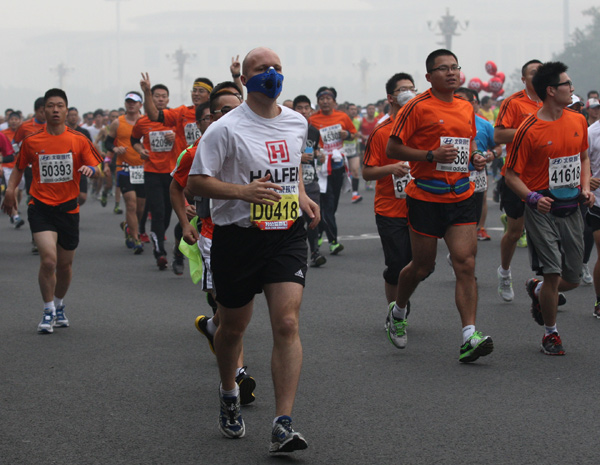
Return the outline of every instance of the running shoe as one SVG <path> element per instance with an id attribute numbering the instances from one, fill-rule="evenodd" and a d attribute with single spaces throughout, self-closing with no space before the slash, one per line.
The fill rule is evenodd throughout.
<path id="1" fill-rule="evenodd" d="M 319 251 L 315 251 L 311 256 L 310 267 L 319 267 L 325 264 L 326 262 L 326 258 L 322 255 L 321 255 Z"/>
<path id="2" fill-rule="evenodd" d="M 288 453 L 293 451 L 306 449 L 308 445 L 302 434 L 295 432 L 292 428 L 292 419 L 288 416 L 283 415 L 278 418 L 273 427 L 269 452 L 272 453 Z"/>
<path id="3" fill-rule="evenodd" d="M 210 349 L 214 355 L 215 353 L 213 335 L 211 335 L 207 328 L 207 324 L 209 319 L 207 316 L 201 315 L 195 319 L 195 325 L 196 329 L 204 335 L 208 341 Z"/>
<path id="4" fill-rule="evenodd" d="M 167 256 L 162 255 L 158 257 L 157 256 L 156 263 L 158 268 L 162 271 L 167 269 L 168 267 L 168 261 L 166 257 Z"/>
<path id="5" fill-rule="evenodd" d="M 44 334 L 53 333 L 54 329 L 53 328 L 55 324 L 55 319 L 54 314 L 52 310 L 45 310 L 41 321 L 38 325 L 37 332 Z"/>
<path id="6" fill-rule="evenodd" d="M 236 383 L 238 384 L 240 391 L 240 401 L 241 405 L 246 405 L 251 403 L 255 401 L 255 396 L 253 392 L 256 386 L 254 378 L 247 374 L 246 370 L 247 366 L 243 366 L 236 377 Z"/>
<path id="7" fill-rule="evenodd" d="M 364 198 L 361 195 L 357 194 L 355 195 L 353 195 L 351 201 L 354 205 L 355 204 L 361 201 Z"/>
<path id="8" fill-rule="evenodd" d="M 183 257 L 175 257 L 172 261 L 172 269 L 174 273 L 175 274 L 179 276 L 183 275 L 184 269 L 184 262 Z"/>
<path id="9" fill-rule="evenodd" d="M 535 278 L 531 278 L 526 281 L 526 290 L 528 294 L 532 301 L 531 310 L 531 314 L 533 318 L 539 325 L 543 326 L 544 324 L 543 317 L 541 311 L 538 297 L 535 294 L 535 290 L 540 280 Z"/>
<path id="10" fill-rule="evenodd" d="M 33 240 L 32 242 L 32 246 L 31 253 L 34 255 L 38 255 L 39 253 L 38 247 L 37 246 Z"/>
<path id="11" fill-rule="evenodd" d="M 101 196 L 100 202 L 102 207 L 106 207 L 107 205 L 107 193 L 105 192 L 103 192 Z"/>
<path id="12" fill-rule="evenodd" d="M 503 301 L 508 302 L 513 301 L 514 297 L 514 293 L 512 283 L 512 276 L 509 269 L 509 275 L 506 277 L 503 276 L 500 271 L 500 266 L 497 271 L 498 283 L 498 294 Z"/>
<path id="13" fill-rule="evenodd" d="M 396 302 L 391 302 L 388 307 L 388 313 L 386 321 L 386 330 L 388 338 L 392 344 L 396 347 L 400 349 L 404 349 L 407 344 L 407 323 L 406 319 L 402 320 L 396 319 L 393 315 L 393 309 Z"/>
<path id="14" fill-rule="evenodd" d="M 581 280 L 584 284 L 588 285 L 592 283 L 593 282 L 593 278 L 591 274 L 587 263 L 584 263 L 582 267 L 582 275 Z"/>
<path id="15" fill-rule="evenodd" d="M 549 355 L 565 355 L 565 352 L 563 348 L 561 339 L 557 332 L 552 333 L 544 336 L 541 345 L 540 349 L 544 354 Z"/>
<path id="16" fill-rule="evenodd" d="M 144 251 L 142 242 L 138 239 L 139 240 L 134 240 L 133 246 L 134 254 L 137 255 L 141 254 Z"/>
<path id="17" fill-rule="evenodd" d="M 507 216 L 505 213 L 500 216 L 500 220 L 504 228 L 504 234 L 506 233 L 507 229 Z"/>
<path id="18" fill-rule="evenodd" d="M 593 313 L 593 317 L 594 316 L 599 319 L 600 319 L 600 302 L 598 301 L 596 301 Z"/>
<path id="19" fill-rule="evenodd" d="M 24 219 L 20 218 L 16 219 L 15 217 L 15 223 L 14 225 L 15 229 L 18 229 L 24 225 L 25 223 Z"/>
<path id="20" fill-rule="evenodd" d="M 144 232 L 139 234 L 140 241 L 144 243 L 150 243 L 150 239 L 148 235 Z"/>
<path id="21" fill-rule="evenodd" d="M 522 248 L 526 248 L 527 246 L 527 241 L 526 230 L 524 229 L 521 236 L 518 240 L 517 243 L 517 247 Z"/>
<path id="22" fill-rule="evenodd" d="M 332 255 L 336 255 L 340 253 L 344 248 L 344 246 L 340 243 L 336 241 L 333 241 L 329 246 L 330 254 Z"/>
<path id="23" fill-rule="evenodd" d="M 319 247 L 322 245 L 323 241 L 323 233 L 321 232 L 318 237 L 318 239 L 317 243 Z"/>
<path id="24" fill-rule="evenodd" d="M 64 305 L 57 308 L 56 309 L 55 321 L 54 326 L 57 327 L 69 327 L 69 321 L 64 311 L 65 306 Z"/>
<path id="25" fill-rule="evenodd" d="M 480 241 L 487 241 L 491 240 L 491 238 L 484 227 L 477 229 L 477 240 Z"/>
<path id="26" fill-rule="evenodd" d="M 124 211 L 120 208 L 118 203 L 116 203 L 113 212 L 116 214 L 122 214 L 123 212 Z"/>
<path id="27" fill-rule="evenodd" d="M 460 348 L 459 362 L 468 363 L 475 361 L 480 357 L 489 355 L 494 350 L 493 342 L 490 336 L 482 336 L 481 332 L 476 331 Z"/>
<path id="28" fill-rule="evenodd" d="M 225 437 L 234 439 L 243 437 L 245 434 L 245 425 L 241 413 L 240 396 L 223 396 L 219 389 L 220 407 L 220 412 L 218 425 L 221 432 Z"/>
<path id="29" fill-rule="evenodd" d="M 130 234 L 126 234 L 125 240 L 125 244 L 127 248 L 131 249 L 135 247 L 135 244 L 136 242 Z"/>

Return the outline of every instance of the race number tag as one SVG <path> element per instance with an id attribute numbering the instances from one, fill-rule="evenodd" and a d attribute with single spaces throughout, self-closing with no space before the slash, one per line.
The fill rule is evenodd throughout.
<path id="1" fill-rule="evenodd" d="M 261 230 L 288 230 L 299 216 L 298 183 L 286 183 L 281 185 L 283 191 L 277 191 L 281 196 L 281 200 L 273 205 L 255 204 L 251 204 L 251 222 L 257 226 Z"/>
<path id="2" fill-rule="evenodd" d="M 394 190 L 395 197 L 399 199 L 406 199 L 406 194 L 405 189 L 409 182 L 413 179 L 410 173 L 409 173 L 404 176 L 399 177 L 392 175 Z"/>
<path id="3" fill-rule="evenodd" d="M 73 157 L 71 152 L 64 154 L 41 154 L 38 159 L 39 163 L 40 177 L 40 183 L 56 183 L 67 182 L 73 180 Z"/>
<path id="4" fill-rule="evenodd" d="M 487 174 L 485 168 L 481 171 L 471 171 L 470 173 L 469 180 L 475 184 L 475 188 L 474 192 L 476 193 L 481 192 L 485 192 L 487 189 Z"/>
<path id="5" fill-rule="evenodd" d="M 580 154 L 569 156 L 549 159 L 549 189 L 568 188 L 574 188 L 580 185 L 581 164 L 580 159 Z"/>
<path id="6" fill-rule="evenodd" d="M 343 147 L 343 152 L 345 153 L 346 157 L 350 158 L 356 156 L 357 154 L 357 145 L 356 141 L 351 141 L 353 142 L 344 142 Z"/>
<path id="7" fill-rule="evenodd" d="M 302 167 L 302 169 L 303 181 L 305 185 L 314 182 L 316 178 L 316 173 L 315 169 L 313 165 L 308 163 L 303 163 L 301 167 Z"/>
<path id="8" fill-rule="evenodd" d="M 440 171 L 451 172 L 460 172 L 467 173 L 468 171 L 470 143 L 470 139 L 466 138 L 448 137 L 441 137 L 441 145 L 453 145 L 458 151 L 458 155 L 452 163 L 437 163 L 436 169 Z"/>
<path id="9" fill-rule="evenodd" d="M 129 167 L 130 179 L 130 183 L 133 184 L 143 184 L 144 182 L 144 166 L 142 165 L 138 165 L 134 166 L 130 165 Z"/>
<path id="10" fill-rule="evenodd" d="M 343 146 L 341 135 L 341 131 L 342 129 L 341 124 L 337 124 L 337 125 L 326 127 L 319 130 L 320 134 L 323 144 L 323 148 L 326 152 L 331 153 L 334 149 L 341 150 Z"/>
<path id="11" fill-rule="evenodd" d="M 171 131 L 149 131 L 149 136 L 150 150 L 153 152 L 168 152 L 172 150 L 174 143 L 167 140 L 166 135 L 171 133 Z"/>
<path id="12" fill-rule="evenodd" d="M 196 141 L 196 140 L 200 138 L 201 134 L 195 122 L 193 123 L 187 123 L 184 129 L 186 141 L 188 145 L 193 145 Z"/>

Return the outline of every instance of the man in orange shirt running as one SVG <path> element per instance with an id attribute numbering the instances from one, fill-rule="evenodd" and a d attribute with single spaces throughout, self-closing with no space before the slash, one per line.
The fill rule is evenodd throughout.
<path id="1" fill-rule="evenodd" d="M 84 135 L 65 126 L 68 105 L 67 96 L 61 89 L 51 89 L 45 93 L 44 102 L 46 125 L 37 132 L 23 139 L 20 151 L 7 188 L 2 210 L 9 215 L 16 204 L 16 189 L 26 167 L 31 163 L 33 178 L 28 215 L 29 224 L 40 253 L 39 285 L 44 303 L 44 315 L 37 328 L 39 333 L 52 333 L 54 327 L 69 327 L 69 321 L 64 312 L 64 299 L 72 279 L 72 263 L 79 240 L 79 208 L 77 200 L 81 175 L 92 177 L 101 175 L 100 169 L 102 158 L 93 145 Z"/>
<path id="2" fill-rule="evenodd" d="M 579 202 L 591 208 L 594 203 L 594 196 L 590 191 L 590 180 L 591 174 L 588 147 L 587 123 L 584 115 L 565 108 L 572 102 L 573 85 L 567 73 L 567 66 L 560 62 L 549 62 L 539 66 L 532 82 L 536 93 L 543 103 L 542 108 L 523 121 L 516 133 L 506 164 L 506 184 L 525 204 L 524 218 L 529 241 L 532 270 L 543 276 L 543 281 L 533 278 L 527 280 L 526 289 L 532 301 L 532 316 L 538 324 L 546 326 L 540 350 L 547 355 L 565 355 L 556 324 L 559 291 L 569 291 L 579 286 L 584 253 L 583 234 L 583 220 L 579 210 Z"/>
<path id="3" fill-rule="evenodd" d="M 477 286 L 474 272 L 477 247 L 476 228 L 476 206 L 473 196 L 474 184 L 469 181 L 469 161 L 479 170 L 485 168 L 485 158 L 476 151 L 470 151 L 476 132 L 474 108 L 462 98 L 453 96 L 460 83 L 459 77 L 460 69 L 456 56 L 449 50 L 440 49 L 433 52 L 426 58 L 427 78 L 432 87 L 406 104 L 396 117 L 386 151 L 389 158 L 410 161 L 412 180 L 406 188 L 412 255 L 412 261 L 400 272 L 396 303 L 388 312 L 388 337 L 393 342 L 398 337 L 398 348 L 406 336 L 406 321 L 408 300 L 417 287 L 434 269 L 438 239 L 444 238 L 452 257 L 456 280 L 455 299 L 461 319 L 463 341 L 460 349 L 459 362 L 470 363 L 493 352 L 493 340 L 475 329 L 477 306 Z"/>

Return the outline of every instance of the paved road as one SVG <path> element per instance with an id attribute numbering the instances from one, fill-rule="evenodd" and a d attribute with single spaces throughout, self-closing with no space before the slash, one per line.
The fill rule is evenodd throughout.
<path id="1" fill-rule="evenodd" d="M 31 256 L 28 229 L 12 230 L 6 217 L 0 218 L 0 272 L 2 312 L 0 331 L 0 464 L 232 464 L 294 463 L 317 464 L 447 464 L 470 463 L 507 464 L 596 464 L 600 458 L 597 443 L 600 420 L 598 401 L 598 364 L 600 323 L 591 316 L 594 292 L 588 285 L 571 292 L 558 322 L 568 356 L 555 358 L 543 356 L 538 350 L 543 331 L 530 319 L 523 283 L 529 275 L 526 250 L 518 249 L 513 266 L 517 298 L 513 304 L 500 303 L 495 290 L 501 231 L 495 203 L 490 210 L 491 241 L 479 244 L 477 271 L 480 294 L 478 328 L 495 339 L 495 353 L 469 366 L 457 363 L 461 332 L 453 296 L 453 276 L 445 261 L 445 246 L 441 243 L 436 272 L 417 290 L 410 319 L 408 347 L 400 352 L 389 343 L 383 330 L 386 311 L 382 280 L 383 258 L 372 215 L 372 192 L 366 192 L 364 202 L 352 206 L 345 197 L 340 207 L 340 228 L 346 250 L 321 269 L 310 270 L 301 316 L 304 365 L 294 416 L 295 426 L 309 440 L 309 449 L 286 459 L 270 459 L 267 451 L 274 404 L 269 365 L 271 338 L 264 298 L 260 296 L 245 340 L 246 362 L 257 381 L 257 401 L 243 411 L 248 430 L 244 440 L 223 439 L 216 428 L 218 376 L 214 357 L 192 323 L 196 315 L 210 311 L 199 289 L 188 278 L 157 270 L 149 250 L 137 257 L 125 248 L 118 224 L 122 219 L 92 200 L 82 208 L 81 243 L 76 256 L 74 281 L 66 302 L 72 326 L 46 336 L 36 334 L 41 305 L 37 283 L 38 256 Z"/>

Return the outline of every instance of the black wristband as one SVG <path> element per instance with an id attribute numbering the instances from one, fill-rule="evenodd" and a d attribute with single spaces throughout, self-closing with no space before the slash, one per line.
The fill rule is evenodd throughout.
<path id="1" fill-rule="evenodd" d="M 235 79 L 240 77 L 241 75 L 241 73 L 236 73 L 238 74 L 232 74 L 232 78 Z"/>

